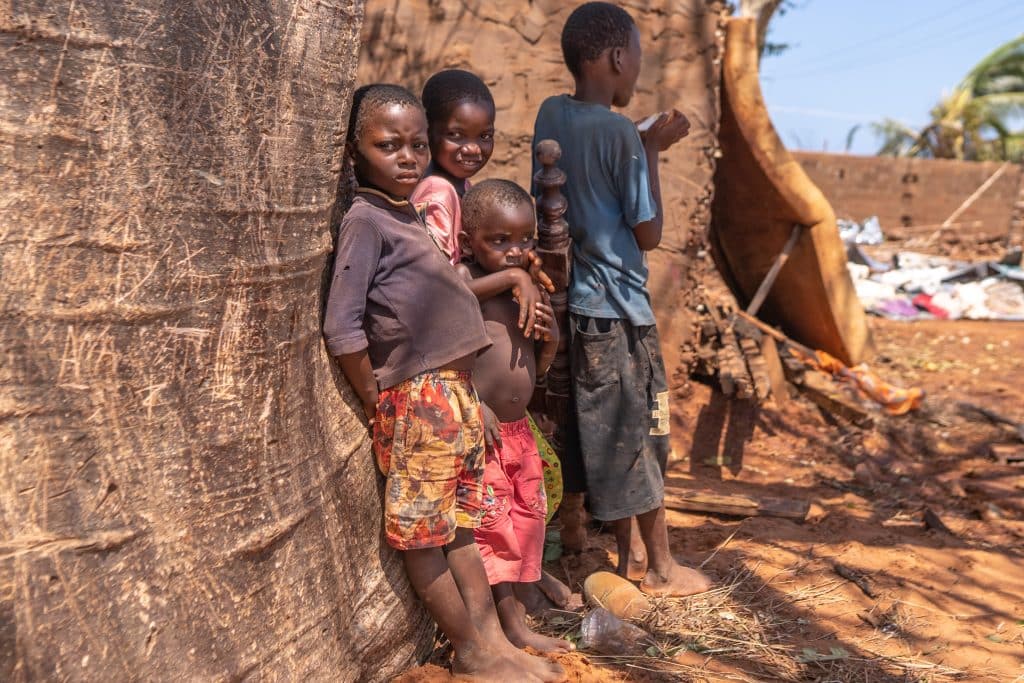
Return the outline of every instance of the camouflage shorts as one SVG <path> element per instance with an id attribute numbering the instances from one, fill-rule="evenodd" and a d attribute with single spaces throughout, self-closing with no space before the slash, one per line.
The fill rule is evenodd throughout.
<path id="1" fill-rule="evenodd" d="M 401 550 L 440 547 L 452 541 L 457 527 L 476 528 L 481 522 L 485 452 L 480 404 L 468 373 L 451 370 L 436 370 L 423 373 L 382 391 L 379 397 L 373 435 L 373 447 L 379 468 L 387 478 L 384 503 L 385 533 L 389 545 Z"/>

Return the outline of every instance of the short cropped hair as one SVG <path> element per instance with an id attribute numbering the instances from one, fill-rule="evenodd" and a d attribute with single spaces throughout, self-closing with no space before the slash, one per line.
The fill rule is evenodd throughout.
<path id="1" fill-rule="evenodd" d="M 462 224 L 463 230 L 471 236 L 488 218 L 490 210 L 496 206 L 508 208 L 515 208 L 525 203 L 532 205 L 532 197 L 524 189 L 514 182 L 502 179 L 487 179 L 471 187 L 464 195 L 461 202 Z"/>
<path id="2" fill-rule="evenodd" d="M 378 83 L 363 86 L 354 91 L 346 135 L 347 143 L 355 144 L 366 124 L 371 119 L 384 108 L 393 105 L 400 105 L 414 108 L 423 112 L 423 106 L 413 93 L 399 85 Z"/>
<path id="3" fill-rule="evenodd" d="M 488 87 L 479 77 L 468 71 L 457 69 L 448 69 L 439 72 L 430 77 L 424 86 L 422 93 L 422 99 L 428 122 L 432 124 L 447 119 L 456 106 L 465 102 L 484 105 L 493 112 L 495 108 L 493 97 Z"/>
<path id="4" fill-rule="evenodd" d="M 607 48 L 627 48 L 635 23 L 628 12 L 613 4 L 605 2 L 587 2 L 574 10 L 567 19 L 562 31 L 561 42 L 564 62 L 573 76 L 577 77 L 581 75 L 583 62 L 596 60 Z"/>

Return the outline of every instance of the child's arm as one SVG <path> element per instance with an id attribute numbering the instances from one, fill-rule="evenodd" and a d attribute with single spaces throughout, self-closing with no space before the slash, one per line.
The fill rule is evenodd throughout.
<path id="1" fill-rule="evenodd" d="M 688 134 L 690 125 L 688 119 L 678 110 L 664 113 L 642 134 L 648 169 L 649 184 L 657 209 L 657 215 L 650 220 L 637 224 L 632 230 L 641 250 L 647 251 L 655 249 L 660 243 L 662 236 L 664 215 L 661 196 L 658 159 L 659 153 L 668 149 Z"/>
<path id="2" fill-rule="evenodd" d="M 559 329 L 549 302 L 546 301 L 538 305 L 537 317 L 538 321 L 535 325 L 535 330 L 540 332 L 542 341 L 537 345 L 536 368 L 536 374 L 537 378 L 543 377 L 547 372 L 556 354 L 559 342 Z"/>
<path id="3" fill-rule="evenodd" d="M 467 266 L 460 263 L 455 267 L 457 272 L 467 283 L 470 290 L 479 301 L 484 301 L 507 291 L 511 290 L 520 308 L 517 326 L 528 337 L 534 334 L 537 306 L 541 301 L 541 295 L 530 274 L 521 268 L 514 267 L 488 274 L 475 278 Z"/>
<path id="4" fill-rule="evenodd" d="M 378 395 L 378 389 L 367 352 L 368 340 L 363 327 L 367 294 L 371 286 L 384 241 L 374 225 L 363 223 L 352 223 L 343 227 L 339 235 L 330 290 L 328 294 L 324 324 L 324 331 L 329 352 L 338 358 L 343 372 L 355 391 L 369 420 L 374 417 Z"/>
<path id="5" fill-rule="evenodd" d="M 378 388 L 369 359 L 368 353 L 364 349 L 363 351 L 337 356 L 343 373 L 353 388 L 361 402 L 363 410 L 369 422 L 373 422 L 375 416 L 378 397 Z"/>

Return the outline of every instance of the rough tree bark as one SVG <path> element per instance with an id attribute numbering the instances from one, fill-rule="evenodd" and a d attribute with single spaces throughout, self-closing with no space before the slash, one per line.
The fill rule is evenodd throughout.
<path id="1" fill-rule="evenodd" d="M 0 680 L 271 679 L 376 680 L 408 664 L 429 642 L 430 623 L 411 594 L 396 556 L 381 546 L 378 490 L 364 428 L 351 409 L 355 402 L 325 352 L 320 331 L 323 278 L 332 244 L 329 223 L 337 186 L 340 148 L 356 64 L 362 4 L 359 0 L 129 0 L 0 0 L 0 399 Z"/>

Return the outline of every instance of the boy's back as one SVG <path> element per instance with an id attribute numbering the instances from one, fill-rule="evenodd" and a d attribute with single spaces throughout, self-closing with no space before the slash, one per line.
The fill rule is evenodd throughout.
<path id="1" fill-rule="evenodd" d="M 647 162 L 643 145 L 634 122 L 602 105 L 578 101 L 566 94 L 549 98 L 542 104 L 536 119 L 534 144 L 544 139 L 554 139 L 561 145 L 562 155 L 558 165 L 568 174 L 563 191 L 568 201 L 567 219 L 574 242 L 574 271 L 568 306 L 573 313 L 594 317 L 624 319 L 635 325 L 651 325 L 655 322 L 646 287 L 648 272 L 646 260 L 632 232 L 633 226 L 656 217 L 657 211 L 649 184 Z"/>

